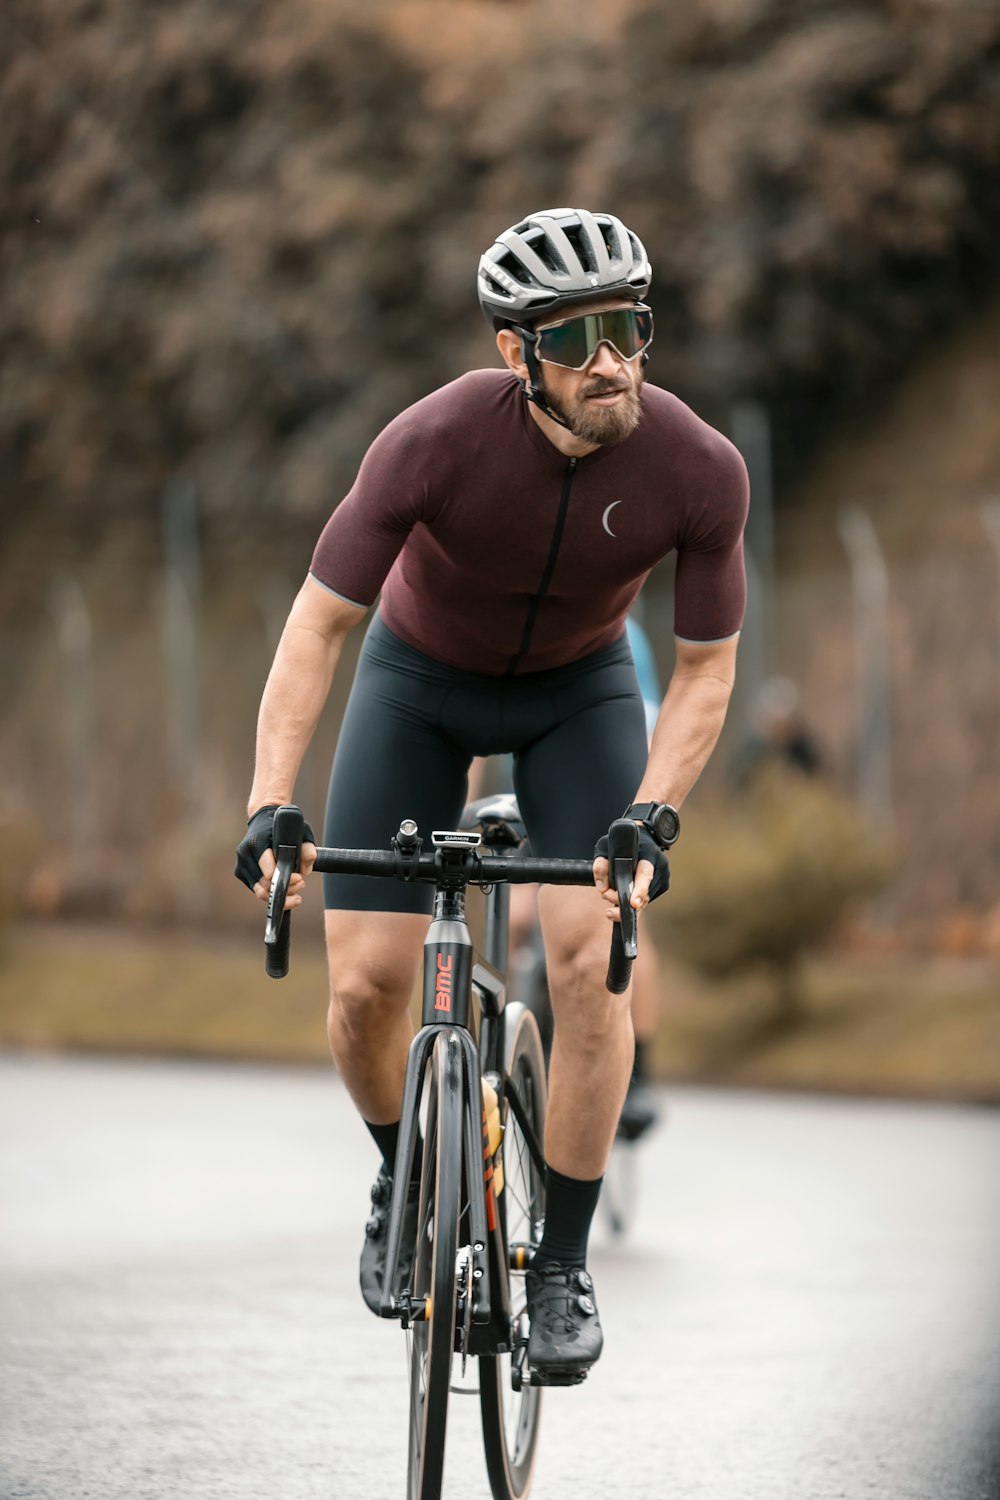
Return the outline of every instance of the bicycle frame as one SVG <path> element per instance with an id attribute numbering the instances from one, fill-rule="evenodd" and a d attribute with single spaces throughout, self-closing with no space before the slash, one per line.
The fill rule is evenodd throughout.
<path id="1" fill-rule="evenodd" d="M 393 1176 L 396 1186 L 390 1211 L 382 1316 L 402 1318 L 404 1324 L 423 1313 L 409 1302 L 409 1289 L 398 1285 L 405 1186 L 411 1179 L 425 1067 L 439 1038 L 446 1037 L 461 1071 L 464 1111 L 463 1155 L 467 1182 L 470 1186 L 468 1209 L 472 1256 L 470 1286 L 474 1292 L 468 1355 L 510 1352 L 510 1314 L 505 1217 L 493 1188 L 493 1164 L 479 1078 L 488 1073 L 500 1080 L 532 1154 L 543 1171 L 542 1150 L 514 1086 L 503 1077 L 506 989 L 505 966 L 509 923 L 509 888 L 498 882 L 487 895 L 485 957 L 477 962 L 464 910 L 464 889 L 438 889 L 434 915 L 425 940 L 422 1026 L 411 1044 L 405 1078 L 399 1143 Z M 475 1041 L 476 1005 L 478 1001 L 479 1045 Z M 472 1184 L 482 1181 L 483 1191 L 472 1191 Z"/>

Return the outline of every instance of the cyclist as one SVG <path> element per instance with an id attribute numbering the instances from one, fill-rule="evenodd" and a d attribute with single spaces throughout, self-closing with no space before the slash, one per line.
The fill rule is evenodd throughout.
<path id="1" fill-rule="evenodd" d="M 594 858 L 596 892 L 567 887 L 543 888 L 539 902 L 555 1022 L 546 1135 L 547 1207 L 544 1231 L 527 1278 L 530 1365 L 542 1380 L 581 1373 L 600 1355 L 603 1337 L 586 1260 L 588 1233 L 633 1063 L 629 1001 L 605 990 L 609 919 L 617 919 L 617 900 L 598 835 L 625 812 L 639 823 L 640 857 L 630 903 L 640 912 L 670 881 L 666 852 L 680 825 L 676 812 L 715 746 L 730 695 L 745 600 L 742 537 L 749 495 L 745 467 L 733 446 L 669 392 L 642 382 L 654 325 L 644 301 L 652 274 L 640 239 L 612 214 L 560 207 L 530 215 L 503 233 L 479 261 L 478 289 L 504 368 L 471 371 L 403 411 L 371 444 L 352 488 L 325 525 L 279 644 L 261 703 L 248 828 L 238 853 L 237 873 L 266 901 L 274 807 L 291 799 L 297 770 L 327 696 L 345 638 L 382 592 L 368 629 L 335 754 L 324 833 L 330 846 L 378 847 L 405 816 L 425 830 L 457 826 L 472 756 L 512 752 L 519 805 L 536 855 Z M 377 1309 L 410 1024 L 408 1007 L 431 905 L 427 886 L 325 876 L 331 1054 L 383 1158 L 361 1258 L 362 1293 Z M 676 664 L 651 746 L 623 622 L 651 568 L 676 550 Z M 419 298 L 417 261 L 398 267 L 398 285 Z M 302 902 L 302 876 L 289 892 L 291 906 Z"/>

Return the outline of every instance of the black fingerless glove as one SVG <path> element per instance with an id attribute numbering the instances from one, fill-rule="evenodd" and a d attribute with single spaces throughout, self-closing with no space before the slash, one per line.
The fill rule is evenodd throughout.
<path id="1" fill-rule="evenodd" d="M 280 804 L 273 804 L 259 808 L 248 821 L 247 832 L 237 848 L 234 875 L 252 890 L 262 877 L 259 861 L 260 855 L 273 847 L 273 834 L 274 816 Z M 309 824 L 304 823 L 304 842 L 315 843 L 314 835 Z"/>
<path id="2" fill-rule="evenodd" d="M 653 866 L 654 872 L 649 891 L 649 899 L 653 900 L 668 890 L 670 882 L 670 871 L 666 852 L 659 847 L 648 828 L 638 824 L 639 841 L 638 860 L 648 860 Z M 608 858 L 608 835 L 603 835 L 595 845 L 595 857 Z"/>

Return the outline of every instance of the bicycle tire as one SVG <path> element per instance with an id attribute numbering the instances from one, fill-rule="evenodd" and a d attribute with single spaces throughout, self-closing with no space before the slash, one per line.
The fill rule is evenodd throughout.
<path id="1" fill-rule="evenodd" d="M 494 1500 L 525 1500 L 532 1481 L 540 1421 L 542 1391 L 536 1386 L 527 1386 L 515 1393 L 511 1383 L 511 1355 L 480 1356 L 480 1396 L 485 1454 Z M 506 1231 L 505 1242 L 537 1244 L 541 1237 L 545 1207 L 545 1179 L 530 1154 L 519 1125 L 505 1098 L 503 1148 L 504 1187 L 500 1200 Z M 519 1092 L 538 1142 L 544 1139 L 547 1088 L 544 1056 L 535 1016 L 525 1007 L 513 1004 L 506 1011 L 505 1072 Z M 510 1270 L 511 1316 L 515 1331 L 526 1312 L 525 1273 Z"/>
<path id="2" fill-rule="evenodd" d="M 441 1500 L 449 1391 L 456 1330 L 456 1261 L 458 1245 L 463 1154 L 463 1067 L 458 1038 L 441 1034 L 427 1064 L 427 1086 L 430 1090 L 422 1164 L 413 1296 L 430 1299 L 429 1317 L 413 1324 L 410 1357 L 410 1405 L 407 1500 Z"/>
<path id="3" fill-rule="evenodd" d="M 634 1224 L 639 1205 L 639 1184 L 636 1142 L 616 1139 L 613 1144 L 601 1189 L 598 1210 L 612 1237 L 617 1240 L 623 1240 L 629 1235 Z"/>

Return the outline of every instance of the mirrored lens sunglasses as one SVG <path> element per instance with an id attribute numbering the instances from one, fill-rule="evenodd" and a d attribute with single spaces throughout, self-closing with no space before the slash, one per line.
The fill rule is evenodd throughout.
<path id="1" fill-rule="evenodd" d="M 631 307 L 577 316 L 535 331 L 536 351 L 538 358 L 574 371 L 583 370 L 601 343 L 608 342 L 623 359 L 630 362 L 651 345 L 653 334 L 653 319 L 651 310 L 641 303 Z"/>

